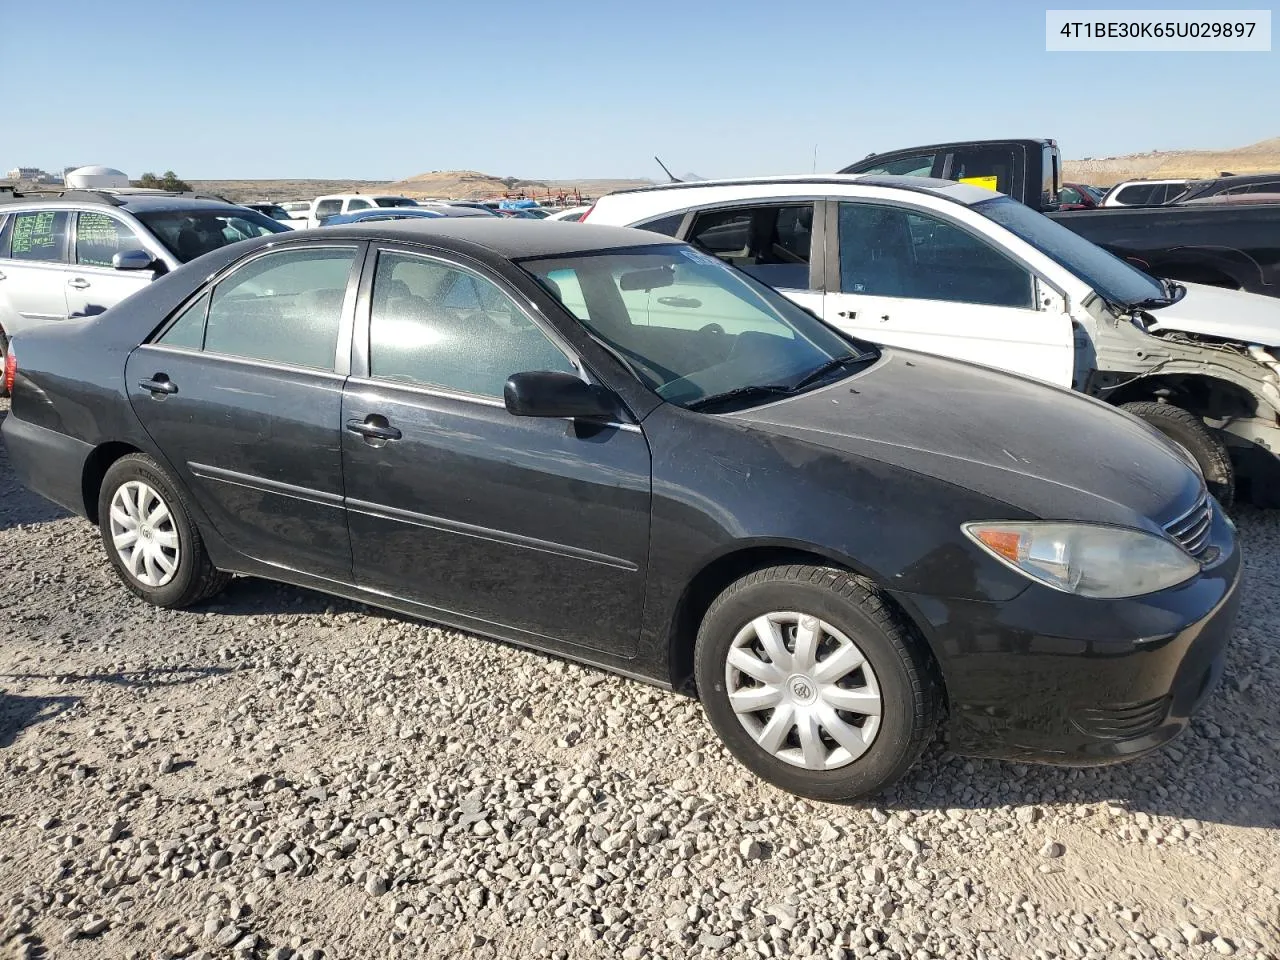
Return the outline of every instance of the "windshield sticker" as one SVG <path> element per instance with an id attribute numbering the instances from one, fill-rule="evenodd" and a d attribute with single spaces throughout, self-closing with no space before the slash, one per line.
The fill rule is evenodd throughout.
<path id="1" fill-rule="evenodd" d="M 958 182 L 979 187 L 993 191 L 997 191 L 998 176 L 977 176 L 975 177 L 961 177 Z"/>
<path id="2" fill-rule="evenodd" d="M 722 262 L 713 256 L 706 254 L 691 247 L 686 247 L 681 249 L 681 254 L 687 259 L 695 263 L 707 266 L 723 266 Z"/>

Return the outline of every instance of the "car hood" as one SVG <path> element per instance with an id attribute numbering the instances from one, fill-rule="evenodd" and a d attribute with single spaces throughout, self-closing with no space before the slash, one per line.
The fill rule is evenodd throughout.
<path id="1" fill-rule="evenodd" d="M 1193 333 L 1266 346 L 1280 346 L 1280 299 L 1251 293 L 1186 282 L 1186 294 L 1178 303 L 1150 311 L 1153 331 L 1167 330 Z"/>
<path id="2" fill-rule="evenodd" d="M 729 415 L 755 428 L 933 476 L 1046 519 L 1089 521 L 1155 529 L 1181 513 L 1198 495 L 1203 481 L 1179 449 L 1136 418 L 1082 395 L 975 365 L 884 347 L 881 359 L 866 370 L 827 387 Z"/>

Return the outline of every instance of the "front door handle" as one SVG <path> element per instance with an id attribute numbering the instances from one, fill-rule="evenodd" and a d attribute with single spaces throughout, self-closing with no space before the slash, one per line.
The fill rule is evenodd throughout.
<path id="1" fill-rule="evenodd" d="M 890 320 L 890 315 L 881 315 L 880 320 L 882 322 L 886 322 Z"/>
<path id="2" fill-rule="evenodd" d="M 837 315 L 843 318 L 854 320 L 857 318 L 857 310 L 844 310 L 842 311 L 838 311 Z"/>
<path id="3" fill-rule="evenodd" d="M 403 432 L 389 424 L 385 417 L 378 415 L 371 415 L 362 421 L 354 419 L 348 420 L 346 427 L 348 431 L 362 436 L 369 442 L 382 442 L 400 440 Z"/>
<path id="4" fill-rule="evenodd" d="M 85 279 L 77 277 L 67 281 L 67 285 L 75 289 L 87 289 L 91 284 Z"/>
<path id="5" fill-rule="evenodd" d="M 6 279 L 5 273 L 1 272 L 0 273 L 0 280 L 2 280 Z"/>
<path id="6" fill-rule="evenodd" d="M 161 399 L 165 396 L 178 393 L 178 387 L 164 373 L 157 373 L 152 378 L 139 380 L 138 386 L 150 392 L 155 399 Z"/>

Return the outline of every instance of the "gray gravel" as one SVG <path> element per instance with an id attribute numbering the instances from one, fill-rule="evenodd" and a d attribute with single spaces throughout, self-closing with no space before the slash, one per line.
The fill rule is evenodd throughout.
<path id="1" fill-rule="evenodd" d="M 1280 663 L 1274 626 L 1280 616 L 1280 513 L 1242 512 L 1250 572 L 1226 681 L 1192 731 L 1160 754 L 1119 768 L 1066 770 L 967 760 L 937 744 L 900 786 L 868 806 L 826 806 L 798 800 L 753 780 L 719 747 L 695 702 L 585 668 L 274 584 L 242 579 L 201 612 L 169 613 L 144 606 L 115 582 L 92 529 L 21 490 L 0 457 L 0 856 L 0 957 L 216 957 L 327 960 L 379 957 L 581 958 L 771 957 L 824 958 L 1280 958 Z"/>

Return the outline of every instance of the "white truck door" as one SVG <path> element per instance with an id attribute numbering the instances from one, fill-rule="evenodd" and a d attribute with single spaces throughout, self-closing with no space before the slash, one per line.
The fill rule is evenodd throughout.
<path id="1" fill-rule="evenodd" d="M 1068 387 L 1073 383 L 1074 349 L 1071 320 L 1056 297 L 1040 298 L 1034 274 L 988 239 L 955 222 L 925 210 L 897 204 L 841 200 L 827 243 L 835 243 L 839 277 L 829 278 L 823 305 L 824 320 L 863 339 L 972 362 Z"/>

